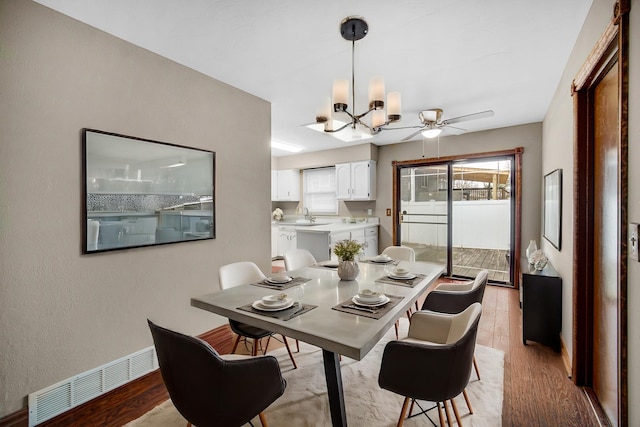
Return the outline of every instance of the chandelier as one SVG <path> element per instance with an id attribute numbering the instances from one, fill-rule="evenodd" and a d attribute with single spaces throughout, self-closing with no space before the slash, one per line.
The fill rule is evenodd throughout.
<path id="1" fill-rule="evenodd" d="M 377 134 L 383 127 L 401 119 L 401 100 L 399 92 L 390 92 L 387 96 L 387 111 L 385 112 L 385 105 L 384 98 L 385 94 L 384 79 L 377 77 L 372 78 L 369 85 L 369 109 L 361 114 L 355 114 L 355 81 L 354 62 L 355 42 L 365 37 L 368 32 L 368 24 L 361 17 L 347 17 L 340 23 L 340 31 L 343 38 L 352 42 L 351 98 L 352 111 L 349 111 L 348 96 L 349 82 L 345 79 L 336 79 L 333 84 L 332 99 L 327 101 L 320 112 L 316 116 L 316 122 L 324 125 L 324 132 L 331 133 L 337 133 L 350 126 L 355 133 L 358 125 L 367 129 L 371 135 Z M 333 113 L 344 113 L 350 118 L 350 122 L 344 123 L 333 119 Z M 371 126 L 361 120 L 371 112 Z"/>

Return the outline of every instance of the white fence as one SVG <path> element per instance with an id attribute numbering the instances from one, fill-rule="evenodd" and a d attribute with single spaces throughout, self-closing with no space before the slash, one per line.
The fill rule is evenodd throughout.
<path id="1" fill-rule="evenodd" d="M 479 201 L 453 201 L 453 246 L 465 248 L 500 249 L 509 250 L 511 220 L 509 200 L 483 200 Z M 445 246 L 447 242 L 447 229 L 446 225 L 447 211 L 447 203 L 443 201 L 431 201 L 427 202 L 403 202 L 401 211 L 405 210 L 410 213 L 403 216 L 403 223 L 401 227 L 403 243 L 410 243 L 440 246 Z M 435 224 L 419 224 L 418 222 L 437 223 Z"/>

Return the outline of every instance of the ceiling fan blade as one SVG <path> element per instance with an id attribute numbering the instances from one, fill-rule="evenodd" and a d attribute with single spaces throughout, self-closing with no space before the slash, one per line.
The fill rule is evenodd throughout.
<path id="1" fill-rule="evenodd" d="M 444 120 L 442 123 L 443 125 L 447 125 L 460 122 L 478 119 L 483 118 L 492 117 L 494 114 L 493 110 L 488 110 L 486 111 L 480 112 L 449 119 Z"/>
<path id="2" fill-rule="evenodd" d="M 397 130 L 412 129 L 416 129 L 420 128 L 421 129 L 425 127 L 424 125 L 412 125 L 412 126 L 392 127 L 383 127 L 379 129 L 382 130 Z"/>
<path id="3" fill-rule="evenodd" d="M 442 127 L 445 132 L 446 130 L 446 133 L 456 135 L 460 135 L 466 132 L 468 130 L 461 128 L 448 125 L 443 125 Z"/>
<path id="4" fill-rule="evenodd" d="M 419 130 L 407 136 L 400 141 L 402 142 L 407 141 L 411 139 L 415 136 L 419 134 L 424 130 L 422 129 Z"/>

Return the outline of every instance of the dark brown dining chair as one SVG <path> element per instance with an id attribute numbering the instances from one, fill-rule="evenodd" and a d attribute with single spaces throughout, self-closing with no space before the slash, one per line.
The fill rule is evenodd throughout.
<path id="1" fill-rule="evenodd" d="M 427 296 L 422 306 L 422 310 L 429 310 L 444 313 L 455 314 L 461 312 L 475 302 L 482 303 L 484 293 L 488 280 L 489 271 L 485 269 L 480 271 L 476 276 L 474 280 L 461 283 L 441 283 L 432 291 Z M 480 374 L 475 357 L 473 357 L 473 364 L 476 375 L 480 380 Z M 472 410 L 467 396 L 465 392 L 465 399 L 470 410 Z"/>
<path id="2" fill-rule="evenodd" d="M 451 403 L 458 426 L 462 426 L 454 398 L 463 392 L 469 381 L 479 321 L 482 309 L 480 303 L 475 303 L 459 314 L 448 314 L 425 311 L 414 313 L 407 338 L 388 342 L 384 349 L 378 381 L 380 388 L 405 396 L 397 426 L 402 427 L 410 401 L 423 400 L 436 403 L 441 426 L 444 426 L 443 406 L 446 413 L 447 420 L 450 426 L 452 422 L 447 402 Z"/>
<path id="3" fill-rule="evenodd" d="M 272 356 L 261 356 L 257 357 L 234 355 L 220 355 L 205 341 L 160 327 L 148 320 L 156 351 L 161 374 L 170 397 L 177 410 L 188 421 L 187 426 L 208 427 L 226 426 L 231 427 L 240 427 L 249 422 L 258 414 L 263 427 L 268 427 L 263 411 L 284 393 L 287 384 L 282 376 L 277 359 Z"/>

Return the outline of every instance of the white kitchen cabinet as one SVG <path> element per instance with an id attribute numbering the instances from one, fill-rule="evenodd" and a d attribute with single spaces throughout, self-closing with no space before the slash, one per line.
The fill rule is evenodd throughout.
<path id="1" fill-rule="evenodd" d="M 278 256 L 278 247 L 279 229 L 277 225 L 272 225 L 271 230 L 271 257 L 273 258 L 277 256 Z"/>
<path id="2" fill-rule="evenodd" d="M 364 255 L 367 257 L 371 257 L 375 256 L 379 254 L 378 249 L 378 227 L 369 227 L 364 230 L 365 236 Z"/>
<path id="3" fill-rule="evenodd" d="M 272 201 L 300 201 L 300 169 L 288 169 L 286 170 L 272 170 L 271 179 L 271 183 Z"/>
<path id="4" fill-rule="evenodd" d="M 295 230 L 291 230 L 280 228 L 278 232 L 278 255 L 282 256 L 288 251 L 297 248 L 297 234 Z"/>
<path id="5" fill-rule="evenodd" d="M 376 162 L 372 160 L 366 160 L 364 161 L 336 164 L 336 178 L 337 198 L 340 200 L 376 200 Z"/>

